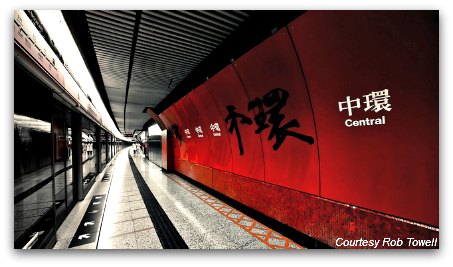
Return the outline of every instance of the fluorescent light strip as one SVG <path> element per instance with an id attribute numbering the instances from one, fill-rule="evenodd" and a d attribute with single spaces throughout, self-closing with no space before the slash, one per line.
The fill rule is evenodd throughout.
<path id="1" fill-rule="evenodd" d="M 61 55 L 77 81 L 80 85 L 82 91 L 91 98 L 92 103 L 101 116 L 103 121 L 110 126 L 112 132 L 116 137 L 128 141 L 132 141 L 122 135 L 116 127 L 105 106 L 101 99 L 94 82 L 76 44 L 60 10 L 35 10 L 36 13 Z"/>

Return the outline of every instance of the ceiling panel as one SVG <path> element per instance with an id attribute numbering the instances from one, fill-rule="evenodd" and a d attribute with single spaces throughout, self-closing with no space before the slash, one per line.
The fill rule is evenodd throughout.
<path id="1" fill-rule="evenodd" d="M 149 120 L 149 116 L 142 111 L 148 106 L 155 107 L 235 30 L 250 16 L 250 11 L 180 10 L 116 11 L 112 10 L 106 11 L 89 10 L 85 12 L 91 39 L 109 101 L 121 132 L 131 132 L 142 129 L 143 125 Z"/>

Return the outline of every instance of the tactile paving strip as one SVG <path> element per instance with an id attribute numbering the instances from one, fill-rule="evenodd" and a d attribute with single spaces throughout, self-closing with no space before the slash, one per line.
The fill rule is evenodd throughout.
<path id="1" fill-rule="evenodd" d="M 136 182 L 144 203 L 155 228 L 157 236 L 158 236 L 163 248 L 166 249 L 188 249 L 187 245 L 175 227 L 172 223 L 147 185 L 143 177 L 140 172 L 136 166 L 134 160 L 129 153 L 129 158 L 130 166 Z"/>
<path id="2" fill-rule="evenodd" d="M 188 182 L 181 179 L 176 179 L 169 176 L 169 178 L 195 196 L 214 209 L 228 219 L 255 237 L 266 245 L 273 249 L 305 249 L 290 239 L 271 229 L 224 203 L 218 199 L 203 191 L 193 186 Z"/>

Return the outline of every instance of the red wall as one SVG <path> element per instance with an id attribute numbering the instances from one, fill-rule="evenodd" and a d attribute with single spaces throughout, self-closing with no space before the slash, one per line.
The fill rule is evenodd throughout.
<path id="1" fill-rule="evenodd" d="M 255 127 L 246 123 L 242 124 L 242 119 L 238 118 L 237 123 L 242 142 L 243 152 L 241 156 L 236 131 L 229 133 L 228 130 L 232 121 L 225 121 L 228 115 L 227 105 L 231 105 L 235 107 L 234 111 L 247 117 L 252 120 L 253 114 L 248 112 L 247 105 L 249 98 L 237 74 L 232 66 L 228 66 L 205 83 L 208 92 L 212 97 L 221 115 L 217 120 L 225 125 L 225 134 L 229 135 L 230 146 L 232 154 L 232 163 L 233 173 L 243 176 L 263 181 L 264 179 L 264 165 L 263 154 L 260 136 L 255 134 Z M 222 151 L 214 151 L 217 153 L 222 153 Z"/>
<path id="2" fill-rule="evenodd" d="M 265 182 L 286 187 L 314 194 L 319 194 L 319 173 L 318 152 L 312 111 L 304 78 L 288 32 L 286 28 L 279 31 L 240 58 L 233 64 L 251 100 L 257 98 L 265 101 L 265 95 L 276 89 L 286 91 L 287 95 L 286 103 L 274 117 L 285 116 L 277 128 L 282 128 L 294 119 L 300 127 L 291 127 L 281 132 L 283 141 L 278 149 L 273 149 L 279 139 L 276 135 L 271 136 L 273 126 L 271 122 L 273 114 L 267 114 L 267 122 L 269 126 L 260 133 L 264 158 Z M 287 135 L 292 133 L 303 134 L 316 142 L 309 143 L 293 136 Z M 278 105 L 273 103 L 270 107 L 263 106 L 264 113 L 274 108 Z M 251 138 L 257 139 L 257 135 L 253 132 Z M 257 124 L 251 128 L 258 129 Z M 280 90 L 280 97 L 283 98 L 283 94 Z M 253 110 L 258 111 L 257 106 Z"/>
<path id="3" fill-rule="evenodd" d="M 209 141 L 211 152 L 210 156 L 212 161 L 212 165 L 207 165 L 220 170 L 231 172 L 233 172 L 232 165 L 232 155 L 229 137 L 226 126 L 221 118 L 220 112 L 216 104 L 207 89 L 206 84 L 203 84 L 188 95 L 198 113 L 199 118 L 202 122 L 204 126 L 203 131 Z M 209 109 L 209 113 L 205 111 Z M 217 124 L 219 128 L 216 128 Z"/>
<path id="4" fill-rule="evenodd" d="M 177 125 L 181 139 L 172 130 L 172 139 L 175 151 L 175 169 L 249 206 L 299 230 L 331 244 L 331 235 L 350 231 L 351 223 L 361 229 L 356 236 L 384 236 L 402 230 L 375 230 L 376 225 L 383 224 L 397 225 L 389 215 L 433 226 L 439 226 L 438 119 L 438 29 L 437 18 L 426 12 L 364 11 L 308 11 L 235 61 L 166 110 L 160 115 L 167 126 Z M 232 121 L 226 121 L 229 106 L 249 119 L 237 119 L 237 128 L 241 136 L 243 151 L 241 155 L 236 131 L 228 132 Z M 344 121 L 381 118 L 385 116 L 386 124 L 355 127 L 347 127 Z M 369 100 L 369 105 L 382 103 L 386 109 L 365 111 L 367 94 L 383 92 L 388 91 L 388 98 L 376 97 L 376 102 Z M 359 99 L 361 107 L 351 109 L 352 115 L 338 107 L 348 98 Z M 411 224 L 407 231 L 423 234 L 425 230 Z M 322 224 L 331 224 L 328 232 L 309 230 L 315 227 L 328 227 Z M 334 223 L 329 216 L 336 212 L 331 209 L 343 210 Z M 204 136 L 199 138 L 194 129 L 201 126 Z M 215 131 L 210 128 L 216 123 L 220 126 Z M 190 130 L 191 139 L 184 132 L 185 128 Z M 349 205 L 358 206 L 355 212 Z"/>
<path id="5" fill-rule="evenodd" d="M 290 24 L 291 33 L 305 73 L 315 114 L 321 158 L 321 196 L 417 221 L 433 225 L 438 225 L 438 81 L 438 57 L 433 25 L 425 24 L 429 19 L 424 13 L 412 12 L 324 12 L 307 13 Z M 352 116 L 348 116 L 347 111 L 339 112 L 338 101 L 346 101 L 346 96 L 362 98 L 373 91 L 379 91 L 389 89 L 391 111 L 366 111 L 362 108 L 353 110 Z M 386 116 L 386 124 L 363 127 L 346 127 L 344 121 L 349 118 L 353 119 L 376 118 Z"/>

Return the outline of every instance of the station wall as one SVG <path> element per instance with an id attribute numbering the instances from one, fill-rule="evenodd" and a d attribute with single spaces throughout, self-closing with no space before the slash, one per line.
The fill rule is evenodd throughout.
<path id="1" fill-rule="evenodd" d="M 171 133 L 175 170 L 263 213 L 322 241 L 334 246 L 333 236 L 381 237 L 390 234 L 426 237 L 437 236 L 438 232 L 430 228 L 439 226 L 439 148 L 438 17 L 429 12 L 417 11 L 308 11 L 236 60 L 159 115 Z M 426 228 L 413 223 L 425 224 Z M 325 225 L 320 231 L 318 225 Z"/>

